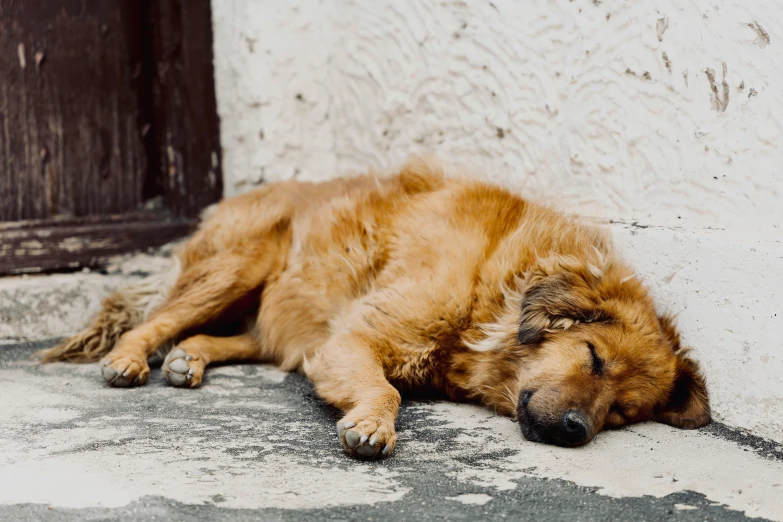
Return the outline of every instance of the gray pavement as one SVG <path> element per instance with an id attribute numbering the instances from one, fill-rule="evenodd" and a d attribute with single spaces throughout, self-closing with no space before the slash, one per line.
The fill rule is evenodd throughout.
<path id="1" fill-rule="evenodd" d="M 339 413 L 318 400 L 306 379 L 262 365 L 226 365 L 209 370 L 203 387 L 192 391 L 168 387 L 155 369 L 147 386 L 130 390 L 108 388 L 102 382 L 96 365 L 37 365 L 30 355 L 48 343 L 11 343 L 0 347 L 0 521 L 152 520 L 195 521 L 232 520 L 597 520 L 743 520 L 750 516 L 783 521 L 783 447 L 717 424 L 695 432 L 683 432 L 652 423 L 601 435 L 583 449 L 563 449 L 523 441 L 515 422 L 478 407 L 417 398 L 405 401 L 398 422 L 399 441 L 394 457 L 380 462 L 357 462 L 342 453 L 334 429 Z"/>

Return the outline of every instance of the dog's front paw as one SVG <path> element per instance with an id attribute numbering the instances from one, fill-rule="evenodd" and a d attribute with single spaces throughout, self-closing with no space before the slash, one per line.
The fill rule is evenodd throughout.
<path id="1" fill-rule="evenodd" d="M 163 374 L 168 382 L 175 387 L 186 387 L 191 388 L 199 386 L 203 377 L 205 367 L 204 363 L 199 356 L 185 351 L 182 347 L 174 347 L 164 360 L 162 367 Z"/>
<path id="2" fill-rule="evenodd" d="M 145 357 L 132 354 L 115 354 L 112 352 L 103 359 L 101 363 L 102 376 L 107 383 L 115 387 L 127 387 L 144 385 L 147 381 L 148 375 L 150 370 Z"/>
<path id="3" fill-rule="evenodd" d="M 381 417 L 373 416 L 362 418 L 356 418 L 349 413 L 337 423 L 337 430 L 339 438 L 346 452 L 355 457 L 362 458 L 385 458 L 392 453 L 397 439 L 393 422 Z"/>

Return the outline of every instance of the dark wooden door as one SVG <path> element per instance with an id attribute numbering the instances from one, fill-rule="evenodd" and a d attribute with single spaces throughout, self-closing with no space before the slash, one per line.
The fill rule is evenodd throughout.
<path id="1" fill-rule="evenodd" d="M 210 0 L 0 0 L 0 274 L 99 266 L 111 255 L 162 244 L 189 232 L 201 208 L 217 200 L 222 192 L 219 139 L 213 76 Z"/>

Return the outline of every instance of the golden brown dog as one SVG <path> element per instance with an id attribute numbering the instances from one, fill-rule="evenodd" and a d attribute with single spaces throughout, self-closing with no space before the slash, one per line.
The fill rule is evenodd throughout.
<path id="1" fill-rule="evenodd" d="M 172 386 L 198 387 L 208 364 L 228 360 L 270 361 L 285 370 L 303 372 L 314 384 L 318 395 L 345 412 L 337 426 L 340 442 L 348 453 L 362 457 L 388 456 L 394 448 L 400 391 L 427 388 L 455 400 L 478 401 L 506 415 L 516 416 L 527 439 L 569 446 L 587 443 L 601 430 L 652 419 L 683 428 L 697 428 L 711 421 L 706 389 L 696 364 L 686 356 L 671 320 L 657 315 L 647 291 L 615 254 L 605 234 L 488 184 L 445 177 L 438 169 L 420 161 L 411 163 L 395 176 L 383 179 L 369 176 L 317 184 L 294 182 L 272 184 L 221 203 L 207 213 L 200 228 L 179 251 L 177 272 L 110 295 L 92 326 L 44 355 L 44 360 L 92 361 L 103 357 L 102 376 L 113 386 L 144 385 L 149 372 L 148 357 L 176 341 L 163 363 L 163 371 Z"/>

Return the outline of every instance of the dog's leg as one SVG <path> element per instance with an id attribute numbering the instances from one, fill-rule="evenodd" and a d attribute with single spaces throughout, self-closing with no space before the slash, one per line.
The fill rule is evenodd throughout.
<path id="1" fill-rule="evenodd" d="M 169 353 L 164 362 L 162 369 L 167 380 L 172 386 L 192 388 L 199 386 L 202 380 L 205 368 L 212 363 L 230 361 L 258 361 L 262 359 L 261 352 L 257 343 L 249 334 L 227 337 L 216 337 L 205 335 L 197 335 L 188 338 L 181 342 Z"/>
<path id="2" fill-rule="evenodd" d="M 268 253 L 252 252 L 218 254 L 190 266 L 183 271 L 165 302 L 142 324 L 124 334 L 114 348 L 102 361 L 103 378 L 112 385 L 122 387 L 145 384 L 149 371 L 147 358 L 160 346 L 188 330 L 201 326 L 215 319 L 232 304 L 260 286 L 279 261 L 278 257 Z"/>
<path id="3" fill-rule="evenodd" d="M 315 385 L 317 393 L 325 400 L 346 412 L 337 425 L 338 436 L 345 450 L 351 455 L 368 458 L 388 456 L 393 450 L 397 439 L 394 425 L 401 399 L 399 392 L 387 381 L 379 356 L 371 347 L 367 338 L 357 333 L 348 333 L 332 337 L 325 345 L 316 350 L 314 357 L 304 363 L 305 372 Z"/>

